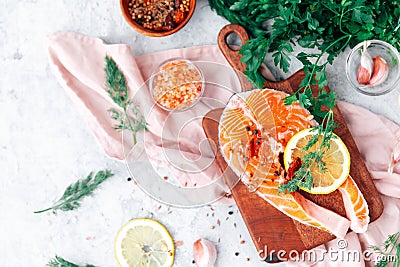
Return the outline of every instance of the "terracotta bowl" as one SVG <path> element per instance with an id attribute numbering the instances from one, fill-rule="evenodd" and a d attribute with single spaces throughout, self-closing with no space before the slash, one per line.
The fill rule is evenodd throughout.
<path id="1" fill-rule="evenodd" d="M 184 27 L 185 26 L 192 16 L 194 12 L 196 4 L 196 0 L 189 0 L 189 12 L 188 12 L 186 17 L 185 18 L 178 26 L 171 30 L 167 31 L 156 31 L 145 28 L 139 24 L 133 19 L 132 18 L 129 12 L 129 8 L 128 7 L 130 0 L 120 0 L 120 6 L 123 16 L 130 26 L 134 29 L 141 34 L 148 36 L 157 37 L 162 37 L 170 35 L 178 31 Z"/>

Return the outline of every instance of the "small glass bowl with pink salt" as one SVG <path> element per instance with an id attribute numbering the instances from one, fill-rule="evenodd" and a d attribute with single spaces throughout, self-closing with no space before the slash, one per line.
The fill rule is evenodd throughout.
<path id="1" fill-rule="evenodd" d="M 154 100 L 159 107 L 167 111 L 184 111 L 194 106 L 200 99 L 204 90 L 204 77 L 201 71 L 194 63 L 189 60 L 180 58 L 174 58 L 163 62 L 155 69 L 149 81 L 150 92 Z"/>

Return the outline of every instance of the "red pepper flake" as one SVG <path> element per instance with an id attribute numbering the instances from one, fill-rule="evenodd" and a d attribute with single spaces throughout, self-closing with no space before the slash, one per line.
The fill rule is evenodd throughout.
<path id="1" fill-rule="evenodd" d="M 163 178 L 164 180 L 168 180 L 168 176 L 164 176 Z"/>
<path id="2" fill-rule="evenodd" d="M 176 247 L 182 246 L 184 243 L 183 241 L 178 241 L 175 243 Z"/>
<path id="3" fill-rule="evenodd" d="M 217 219 L 217 225 L 220 226 L 220 221 L 221 220 Z"/>
<path id="4" fill-rule="evenodd" d="M 245 240 L 241 240 L 240 243 L 240 244 L 244 244 L 245 242 Z"/>
<path id="5" fill-rule="evenodd" d="M 300 158 L 298 157 L 297 157 L 290 163 L 284 183 L 286 184 L 289 180 L 293 179 L 294 176 L 296 171 L 300 169 L 302 163 Z"/>
<path id="6" fill-rule="evenodd" d="M 215 228 L 214 224 L 213 226 L 210 227 L 211 230 L 214 230 Z"/>

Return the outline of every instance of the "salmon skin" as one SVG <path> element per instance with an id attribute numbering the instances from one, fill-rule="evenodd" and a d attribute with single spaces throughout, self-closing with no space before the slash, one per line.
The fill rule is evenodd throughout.
<path id="1" fill-rule="evenodd" d="M 353 179 L 349 176 L 339 189 L 342 196 L 347 218 L 343 217 L 332 211 L 324 208 L 305 198 L 299 192 L 289 193 L 278 193 L 278 186 L 285 181 L 285 170 L 279 159 L 279 154 L 283 153 L 285 147 L 292 136 L 300 131 L 317 125 L 310 113 L 296 102 L 289 105 L 284 105 L 284 98 L 289 95 L 283 92 L 270 89 L 256 89 L 233 95 L 222 114 L 219 125 L 219 144 L 223 157 L 232 169 L 249 188 L 270 204 L 291 218 L 300 222 L 328 232 L 342 238 L 347 233 L 349 228 L 356 232 L 362 232 L 366 231 L 369 221 L 368 205 Z"/>

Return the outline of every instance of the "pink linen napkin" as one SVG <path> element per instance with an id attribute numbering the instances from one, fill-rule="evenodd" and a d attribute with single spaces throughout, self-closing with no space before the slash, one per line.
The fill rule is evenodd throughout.
<path id="1" fill-rule="evenodd" d="M 339 252 L 329 258 L 329 254 L 326 254 L 323 261 L 310 261 L 296 262 L 292 261 L 288 262 L 287 266 L 335 266 L 339 267 L 346 266 L 352 267 L 373 266 L 378 255 L 368 253 L 373 251 L 369 246 L 374 245 L 381 246 L 388 236 L 400 231 L 400 165 L 396 166 L 391 176 L 387 171 L 391 157 L 391 153 L 398 140 L 400 140 L 400 127 L 396 124 L 382 116 L 379 116 L 363 108 L 344 102 L 339 102 L 339 107 L 345 119 L 359 150 L 363 157 L 383 201 L 384 207 L 383 213 L 379 219 L 371 223 L 365 233 L 359 234 L 352 232 L 346 235 L 345 239 L 346 249 L 341 249 L 340 239 L 336 239 L 319 246 L 315 249 L 322 258 L 323 251 L 335 251 Z M 352 255 L 353 251 L 360 251 L 365 253 L 365 260 L 363 260 L 363 255 L 358 254 L 361 258 L 351 256 L 349 261 L 347 255 Z"/>
<path id="2" fill-rule="evenodd" d="M 124 158 L 124 150 L 128 150 L 132 145 L 131 139 L 123 142 L 121 133 L 113 129 L 114 122 L 107 110 L 111 108 L 118 108 L 105 92 L 104 56 L 109 55 L 114 59 L 124 74 L 130 90 L 130 96 L 139 103 L 149 125 L 149 131 L 141 137 L 150 159 L 160 165 L 169 168 L 181 185 L 197 186 L 206 185 L 221 175 L 219 168 L 212 160 L 214 154 L 209 147 L 200 145 L 205 138 L 201 124 L 201 117 L 212 108 L 223 106 L 232 94 L 240 90 L 240 86 L 234 72 L 230 68 L 217 46 L 205 46 L 166 51 L 134 57 L 129 46 L 122 44 L 105 44 L 102 40 L 73 33 L 56 33 L 48 37 L 47 46 L 50 62 L 56 76 L 78 106 L 84 119 L 105 151 L 109 156 L 120 160 Z M 349 233 L 346 237 L 349 249 L 366 250 L 369 244 L 374 245 L 380 244 L 391 234 L 400 230 L 400 168 L 396 167 L 392 176 L 386 172 L 392 149 L 400 136 L 400 128 L 389 120 L 356 106 L 341 101 L 339 105 L 383 200 L 385 207 L 383 214 L 378 220 L 370 224 L 368 231 L 363 234 Z M 181 113 L 172 118 L 169 113 L 156 108 L 145 83 L 151 75 L 154 69 L 163 61 L 175 57 L 183 57 L 204 64 L 203 71 L 207 81 L 205 92 L 205 96 L 216 101 L 216 103 L 211 102 L 207 105 L 200 105 L 187 112 Z M 288 265 L 349 266 L 365 266 L 365 261 L 355 262 L 331 261 L 327 258 L 322 262 L 288 262 Z M 326 250 L 337 247 L 337 239 L 317 248 Z M 200 172 L 186 172 L 185 169 L 195 169 L 204 164 L 208 166 Z M 185 127 L 177 122 L 191 122 Z M 179 136 L 175 137 L 180 129 Z M 274 78 L 268 73 L 270 79 Z M 196 160 L 201 156 L 202 160 Z"/>

